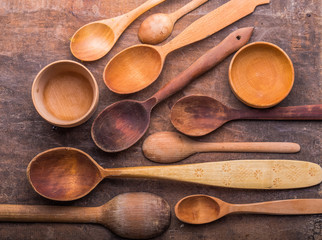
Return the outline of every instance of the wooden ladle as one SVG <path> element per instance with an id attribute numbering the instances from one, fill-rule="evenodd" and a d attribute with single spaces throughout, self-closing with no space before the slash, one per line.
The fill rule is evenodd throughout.
<path id="1" fill-rule="evenodd" d="M 201 136 L 209 133 L 215 130 L 227 122 L 232 120 L 243 119 L 268 120 L 322 120 L 322 104 L 284 107 L 280 107 L 268 109 L 253 109 L 251 108 L 240 110 L 230 108 L 224 105 L 220 102 L 211 97 L 199 95 L 191 95 L 182 98 L 175 103 L 171 110 L 171 122 L 177 130 L 187 135 L 194 136 Z"/>
<path id="2" fill-rule="evenodd" d="M 160 43 L 169 37 L 173 30 L 174 25 L 176 21 L 185 15 L 198 7 L 209 0 L 193 0 L 176 11 L 170 14 L 158 13 L 152 15 L 145 19 L 140 26 L 138 32 L 138 36 L 141 42 L 147 44 L 156 44 Z"/>
<path id="3" fill-rule="evenodd" d="M 180 200 L 175 207 L 175 214 L 180 221 L 191 224 L 205 224 L 216 220 L 228 214 L 235 213 L 267 214 L 272 215 L 297 215 L 318 214 L 322 214 L 322 199 L 293 199 L 273 201 L 255 203 L 245 204 L 231 204 L 214 197 L 206 195 L 191 195 Z"/>
<path id="4" fill-rule="evenodd" d="M 195 141 L 183 135 L 176 132 L 158 132 L 151 135 L 143 142 L 142 149 L 145 156 L 152 161 L 160 163 L 171 163 L 176 162 L 188 157 L 193 154 L 199 152 L 211 152 L 215 151 L 220 152 L 260 152 L 283 153 L 294 153 L 300 151 L 300 147 L 297 143 L 283 142 L 225 142 L 221 143 L 209 142 L 203 142 Z"/>
<path id="5" fill-rule="evenodd" d="M 149 0 L 144 3 L 135 9 L 123 15 L 114 18 L 97 21 L 87 24 L 77 30 L 71 38 L 70 47 L 72 54 L 77 58 L 83 61 L 93 61 L 99 59 L 105 55 L 109 52 L 125 29 L 137 18 L 145 12 L 155 6 L 165 1 L 166 0 Z"/>
<path id="6" fill-rule="evenodd" d="M 157 46 L 142 44 L 133 46 L 126 49 L 116 55 L 109 61 L 104 70 L 103 76 L 106 86 L 113 92 L 121 94 L 127 94 L 139 91 L 146 87 L 156 80 L 161 73 L 166 56 L 171 52 L 175 50 L 208 37 L 218 31 L 253 12 L 257 5 L 265 4 L 270 2 L 270 0 L 232 0 L 195 21 L 176 37 L 166 44 L 162 46 Z"/>
<path id="7" fill-rule="evenodd" d="M 193 164 L 165 166 L 152 166 L 120 168 L 104 169 L 95 162 L 89 155 L 82 151 L 74 148 L 67 148 L 61 147 L 59 148 L 50 149 L 35 156 L 29 164 L 27 170 L 27 175 L 30 183 L 35 191 L 44 197 L 54 200 L 61 201 L 70 201 L 83 197 L 96 187 L 104 178 L 139 178 L 162 179 L 180 181 L 215 186 L 237 188 L 268 189 L 278 189 L 299 188 L 311 186 L 318 184 L 322 181 L 322 169 L 319 165 L 305 161 L 281 160 L 241 160 L 203 163 L 197 164 Z"/>
<path id="8" fill-rule="evenodd" d="M 163 199 L 155 194 L 138 192 L 120 194 L 103 205 L 98 207 L 82 207 L 68 206 L 20 205 L 0 204 L 0 221 L 11 222 L 45 222 L 68 223 L 95 223 L 103 225 L 119 236 L 124 238 L 139 239 L 149 239 L 157 236 L 163 233 L 168 227 L 170 223 L 170 208 L 167 202 Z"/>
<path id="9" fill-rule="evenodd" d="M 196 61 L 187 69 L 171 81 L 155 94 L 145 101 L 125 100 L 117 102 L 109 106 L 102 111 L 93 122 L 91 134 L 93 140 L 98 147 L 104 151 L 109 152 L 117 152 L 128 148 L 138 141 L 145 133 L 149 125 L 151 111 L 155 105 L 176 92 L 185 86 L 197 77 L 209 70 L 228 56 L 247 43 L 252 34 L 253 28 L 243 28 L 233 32 L 229 35 L 217 46 L 211 49 Z"/>

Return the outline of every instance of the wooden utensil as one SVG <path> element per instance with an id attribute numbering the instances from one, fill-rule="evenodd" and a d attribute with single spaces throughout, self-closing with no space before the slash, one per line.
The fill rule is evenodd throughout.
<path id="1" fill-rule="evenodd" d="M 174 132 L 158 132 L 151 135 L 143 142 L 142 149 L 145 156 L 152 161 L 160 163 L 171 163 L 176 162 L 188 157 L 193 154 L 199 152 L 259 152 L 282 153 L 294 153 L 300 151 L 300 147 L 297 143 L 281 142 L 225 142 L 221 143 L 209 142 L 201 142 L 195 141 L 181 134 Z"/>
<path id="2" fill-rule="evenodd" d="M 102 111 L 93 122 L 91 133 L 93 140 L 98 147 L 104 151 L 109 152 L 117 152 L 128 148 L 138 141 L 145 133 L 149 125 L 151 111 L 156 104 L 178 91 L 197 77 L 209 70 L 239 48 L 246 44 L 252 34 L 253 28 L 242 28 L 230 34 L 217 46 L 208 51 L 196 61 L 187 69 L 171 81 L 150 98 L 144 101 L 126 100 L 120 101 L 109 106 Z"/>
<path id="3" fill-rule="evenodd" d="M 322 214 L 322 199 L 293 199 L 273 201 L 255 203 L 245 204 L 231 204 L 223 201 L 217 198 L 205 195 L 191 195 L 180 200 L 175 207 L 175 214 L 180 221 L 191 224 L 205 224 L 216 220 L 228 214 L 235 213 L 261 214 L 278 215 L 295 215 L 318 214 Z"/>
<path id="4" fill-rule="evenodd" d="M 268 120 L 322 120 L 322 104 L 314 105 L 293 106 L 287 107 L 281 107 L 269 109 L 260 109 L 262 110 L 248 108 L 248 109 L 239 110 L 230 108 L 224 105 L 220 102 L 211 97 L 199 95 L 191 95 L 182 98 L 175 103 L 171 110 L 171 122 L 177 130 L 187 135 L 194 136 L 201 136 L 209 133 L 215 130 L 227 122 L 232 120 L 243 119 Z"/>
<path id="5" fill-rule="evenodd" d="M 166 0 L 149 0 L 144 3 L 135 9 L 123 15 L 114 18 L 97 21 L 89 23 L 78 29 L 71 38 L 70 47 L 72 54 L 77 58 L 83 61 L 92 61 L 97 60 L 101 58 L 109 52 L 125 29 L 137 18 L 141 15 L 148 10 L 161 3 Z"/>
<path id="6" fill-rule="evenodd" d="M 142 43 L 151 44 L 156 44 L 160 43 L 166 39 L 170 36 L 173 30 L 175 22 L 186 14 L 197 8 L 204 3 L 209 0 L 193 0 L 176 11 L 170 14 L 166 14 L 160 13 L 154 14 L 145 19 L 140 26 L 138 33 L 139 38 Z"/>
<path id="7" fill-rule="evenodd" d="M 157 46 L 142 44 L 133 46 L 122 51 L 112 58 L 105 67 L 103 75 L 104 81 L 107 87 L 112 91 L 121 94 L 127 94 L 139 91 L 148 86 L 158 78 L 162 70 L 165 59 L 168 54 L 173 51 L 180 48 L 203 39 L 211 35 L 229 25 L 253 12 L 256 6 L 271 2 L 268 0 L 232 0 L 195 21 L 176 37 L 166 44 L 162 46 Z"/>
<path id="8" fill-rule="evenodd" d="M 77 199 L 83 197 L 96 187 L 104 178 L 140 178 L 163 179 L 202 184 L 206 185 L 224 187 L 254 189 L 278 189 L 301 188 L 311 186 L 318 184 L 322 181 L 322 170 L 319 165 L 305 161 L 281 160 L 241 160 L 180 165 L 174 166 L 155 166 L 135 167 L 104 169 L 97 164 L 89 155 L 82 151 L 74 148 L 67 148 L 62 147 L 50 149 L 35 156 L 29 164 L 27 170 L 27 176 L 34 190 L 42 196 L 53 200 L 62 201 L 68 201 Z"/>
<path id="9" fill-rule="evenodd" d="M 94 223 L 103 225 L 119 236 L 124 238 L 139 239 L 149 239 L 157 236 L 163 233 L 168 227 L 170 223 L 170 208 L 167 202 L 159 196 L 150 193 L 138 192 L 120 194 L 115 197 L 104 205 L 97 207 L 78 207 L 70 206 L 20 205 L 0 204 L 0 221 L 11 222 L 45 222 L 68 223 Z"/>
<path id="10" fill-rule="evenodd" d="M 246 45 L 236 53 L 231 61 L 229 69 L 229 82 L 233 92 L 237 98 L 247 105 L 256 108 L 266 108 L 271 107 L 279 103 L 288 96 L 291 90 L 294 82 L 294 70 L 292 62 L 288 56 L 282 49 L 275 45 L 267 42 L 257 42 Z"/>

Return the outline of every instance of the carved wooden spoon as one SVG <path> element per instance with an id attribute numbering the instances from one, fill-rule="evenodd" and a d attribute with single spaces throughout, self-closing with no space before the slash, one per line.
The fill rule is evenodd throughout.
<path id="1" fill-rule="evenodd" d="M 241 160 L 180 165 L 166 166 L 151 166 L 119 168 L 104 169 L 95 162 L 89 155 L 82 151 L 74 148 L 65 148 L 61 147 L 48 150 L 37 155 L 28 165 L 27 172 L 28 179 L 35 191 L 44 197 L 54 200 L 63 201 L 75 200 L 84 196 L 94 189 L 104 178 L 139 178 L 162 179 L 196 183 L 213 186 L 240 188 L 263 189 L 278 189 L 299 188 L 306 187 L 318 184 L 322 181 L 322 169 L 319 165 L 305 161 L 281 160 Z"/>
<path id="2" fill-rule="evenodd" d="M 140 26 L 138 33 L 138 36 L 141 42 L 147 44 L 156 44 L 160 43 L 169 37 L 173 30 L 174 25 L 176 21 L 185 15 L 198 7 L 209 0 L 193 0 L 178 10 L 170 14 L 166 14 L 160 13 L 154 14 L 145 19 Z"/>
<path id="3" fill-rule="evenodd" d="M 71 51 L 74 56 L 79 59 L 83 61 L 93 61 L 99 59 L 105 55 L 109 52 L 125 29 L 137 18 L 142 14 L 153 7 L 165 1 L 166 0 L 148 0 L 140 6 L 133 10 L 123 15 L 114 18 L 97 21 L 87 24 L 82 27 L 75 32 L 71 39 L 70 46 Z"/>
<path id="4" fill-rule="evenodd" d="M 223 201 L 217 198 L 205 195 L 191 195 L 180 200 L 175 207 L 175 213 L 178 219 L 185 223 L 194 224 L 205 224 L 216 220 L 228 214 L 235 213 L 254 213 L 258 214 L 281 215 L 293 215 L 316 214 L 322 214 L 322 199 L 294 199 L 273 201 L 247 204 L 231 204 Z"/>
<path id="5" fill-rule="evenodd" d="M 300 151 L 300 147 L 297 143 L 281 142 L 225 142 L 221 143 L 207 142 L 201 142 L 195 141 L 181 134 L 174 132 L 158 132 L 151 135 L 143 142 L 142 148 L 144 155 L 149 159 L 155 162 L 164 163 L 171 163 L 176 162 L 188 157 L 193 154 L 199 152 L 210 152 L 214 151 L 221 152 L 260 152 L 283 153 L 294 153 Z"/>
<path id="6" fill-rule="evenodd" d="M 228 121 L 240 119 L 275 120 L 322 120 L 322 104 L 284 107 L 279 107 L 268 109 L 251 109 L 251 108 L 240 110 L 230 108 L 224 105 L 220 102 L 211 97 L 199 95 L 191 95 L 182 98 L 175 103 L 171 110 L 171 122 L 177 130 L 187 135 L 194 136 L 201 136 L 210 133 L 218 128 Z"/>
<path id="7" fill-rule="evenodd" d="M 138 192 L 132 192 L 118 195 L 103 205 L 98 207 L 82 207 L 66 206 L 20 205 L 0 204 L 0 221 L 11 222 L 44 222 L 67 223 L 95 223 L 103 225 L 119 236 L 124 238 L 139 239 L 149 239 L 157 236 L 163 233 L 168 227 L 170 223 L 170 208 L 167 202 L 159 196 L 150 193 Z"/>

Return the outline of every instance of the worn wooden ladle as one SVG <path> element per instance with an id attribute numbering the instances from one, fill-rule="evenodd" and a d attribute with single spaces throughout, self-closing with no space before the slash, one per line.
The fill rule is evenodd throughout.
<path id="1" fill-rule="evenodd" d="M 156 46 L 144 44 L 137 45 L 127 48 L 116 55 L 109 61 L 104 70 L 103 77 L 105 83 L 108 88 L 115 93 L 124 94 L 134 93 L 143 89 L 148 86 L 156 80 L 160 74 L 162 70 L 166 56 L 171 52 L 175 50 L 208 37 L 218 31 L 253 12 L 258 5 L 267 4 L 271 0 L 232 0 L 223 5 L 202 17 L 197 20 L 190 25 L 182 32 L 168 43 L 162 46 Z"/>
<path id="2" fill-rule="evenodd" d="M 70 47 L 72 54 L 77 58 L 83 61 L 93 61 L 99 59 L 108 53 L 114 45 L 125 29 L 137 18 L 145 12 L 155 6 L 165 1 L 166 0 L 149 0 L 144 3 L 135 9 L 123 15 L 114 18 L 97 21 L 87 24 L 77 30 L 71 38 Z"/>
<path id="3" fill-rule="evenodd" d="M 208 1 L 209 0 L 193 0 L 176 11 L 170 14 L 158 13 L 152 15 L 145 19 L 140 26 L 138 32 L 138 36 L 141 42 L 147 44 L 156 44 L 160 43 L 169 37 L 173 30 L 174 25 L 178 19 L 182 17 L 186 14 Z"/>
<path id="4" fill-rule="evenodd" d="M 172 80 L 154 95 L 145 101 L 125 100 L 117 102 L 109 106 L 102 111 L 93 122 L 91 133 L 93 140 L 98 147 L 104 151 L 109 152 L 117 152 L 128 148 L 138 141 L 145 133 L 149 125 L 151 111 L 156 104 L 178 91 L 189 83 L 194 79 L 209 70 L 228 56 L 247 43 L 251 36 L 254 28 L 243 28 L 235 31 L 229 35 L 217 46 L 208 51 L 188 68 Z"/>
<path id="5" fill-rule="evenodd" d="M 201 136 L 210 133 L 218 128 L 228 121 L 240 119 L 277 120 L 322 120 L 322 104 L 284 107 L 279 107 L 268 109 L 253 109 L 251 108 L 240 110 L 230 108 L 224 105 L 220 102 L 211 97 L 199 95 L 191 95 L 182 98 L 175 103 L 171 110 L 171 121 L 174 127 L 179 131 L 187 135 L 194 136 Z"/>
<path id="6" fill-rule="evenodd" d="M 220 143 L 212 142 L 203 142 L 195 141 L 183 135 L 176 132 L 157 132 L 157 133 L 150 135 L 144 142 L 142 146 L 142 150 L 145 156 L 152 161 L 160 163 L 171 163 L 176 162 L 188 157 L 193 154 L 199 152 L 259 152 L 282 153 L 294 153 L 300 151 L 300 147 L 297 143 L 283 142 L 224 142 Z"/>
<path id="7" fill-rule="evenodd" d="M 175 207 L 175 212 L 176 216 L 180 221 L 191 224 L 205 224 L 216 220 L 228 214 L 235 213 L 261 214 L 278 215 L 297 215 L 318 214 L 322 214 L 322 199 L 293 199 L 272 201 L 246 204 L 231 204 L 214 197 L 206 195 L 191 195 L 180 200 Z"/>
<path id="8" fill-rule="evenodd" d="M 120 194 L 101 206 L 95 207 L 56 206 L 34 205 L 22 205 L 0 204 L 0 221 L 11 222 L 44 222 L 67 223 L 95 223 L 103 225 L 119 236 L 124 238 L 139 239 L 149 239 L 157 236 L 163 233 L 169 227 L 171 214 L 169 205 L 164 199 L 154 194 L 142 192 L 134 192 L 130 193 Z"/>
<path id="9" fill-rule="evenodd" d="M 29 164 L 27 170 L 27 175 L 30 183 L 35 191 L 44 197 L 54 200 L 61 201 L 70 201 L 83 197 L 91 191 L 105 178 L 143 178 L 173 180 L 178 181 L 202 184 L 212 186 L 253 189 L 280 189 L 299 188 L 311 186 L 318 184 L 322 181 L 322 168 L 317 164 L 305 161 L 281 160 L 241 160 L 203 163 L 195 164 L 164 166 L 150 166 L 104 169 L 95 162 L 89 155 L 82 151 L 74 148 L 67 148 L 61 147 L 59 148 L 50 149 L 35 156 Z"/>

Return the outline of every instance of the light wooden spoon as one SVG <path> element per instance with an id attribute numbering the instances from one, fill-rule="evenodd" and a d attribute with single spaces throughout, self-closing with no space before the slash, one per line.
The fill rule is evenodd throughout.
<path id="1" fill-rule="evenodd" d="M 322 199 L 293 199 L 264 202 L 245 204 L 231 204 L 223 201 L 217 198 L 205 195 L 191 195 L 180 200 L 175 207 L 175 214 L 180 221 L 191 224 L 205 224 L 216 220 L 228 214 L 235 213 L 269 214 L 270 215 L 294 215 L 317 214 L 322 214 Z"/>
<path id="2" fill-rule="evenodd" d="M 109 52 L 123 32 L 133 21 L 145 12 L 155 6 L 165 1 L 166 0 L 149 0 L 144 3 L 135 9 L 123 15 L 114 18 L 97 21 L 87 24 L 77 30 L 71 38 L 70 47 L 72 54 L 77 58 L 83 61 L 93 61 L 101 58 Z"/>
<path id="3" fill-rule="evenodd" d="M 119 53 L 110 60 L 104 69 L 103 78 L 106 85 L 113 92 L 121 94 L 130 94 L 141 90 L 153 83 L 157 79 L 161 72 L 167 55 L 171 52 L 175 50 L 203 39 L 209 36 L 253 12 L 258 5 L 267 4 L 271 0 L 232 0 L 223 5 L 202 17 L 197 20 L 190 25 L 182 32 L 168 43 L 162 46 L 156 46 L 144 44 L 135 45 L 124 50 Z"/>
<path id="4" fill-rule="evenodd" d="M 67 223 L 95 223 L 103 225 L 119 236 L 124 238 L 139 239 L 149 239 L 157 236 L 163 233 L 168 227 L 170 223 L 170 208 L 167 202 L 159 196 L 150 193 L 138 192 L 120 194 L 103 205 L 98 207 L 84 207 L 64 206 L 26 205 L 20 205 L 0 204 L 0 221 L 11 222 L 44 222 Z"/>
<path id="5" fill-rule="evenodd" d="M 211 151 L 220 152 L 259 152 L 282 153 L 294 153 L 300 151 L 300 147 L 297 143 L 281 142 L 225 142 L 221 143 L 207 142 L 201 142 L 195 141 L 179 133 L 173 132 L 157 132 L 157 133 L 150 135 L 144 142 L 142 146 L 143 154 L 149 159 L 155 162 L 164 163 L 171 163 L 176 162 L 188 157 L 193 154 L 199 152 L 213 152 Z"/>
<path id="6" fill-rule="evenodd" d="M 192 0 L 191 2 L 174 12 L 170 14 L 157 13 L 150 16 L 143 21 L 138 31 L 138 37 L 142 43 L 151 44 L 156 44 L 160 43 L 169 37 L 173 30 L 174 25 L 176 21 L 185 15 L 198 7 L 209 0 Z"/>

